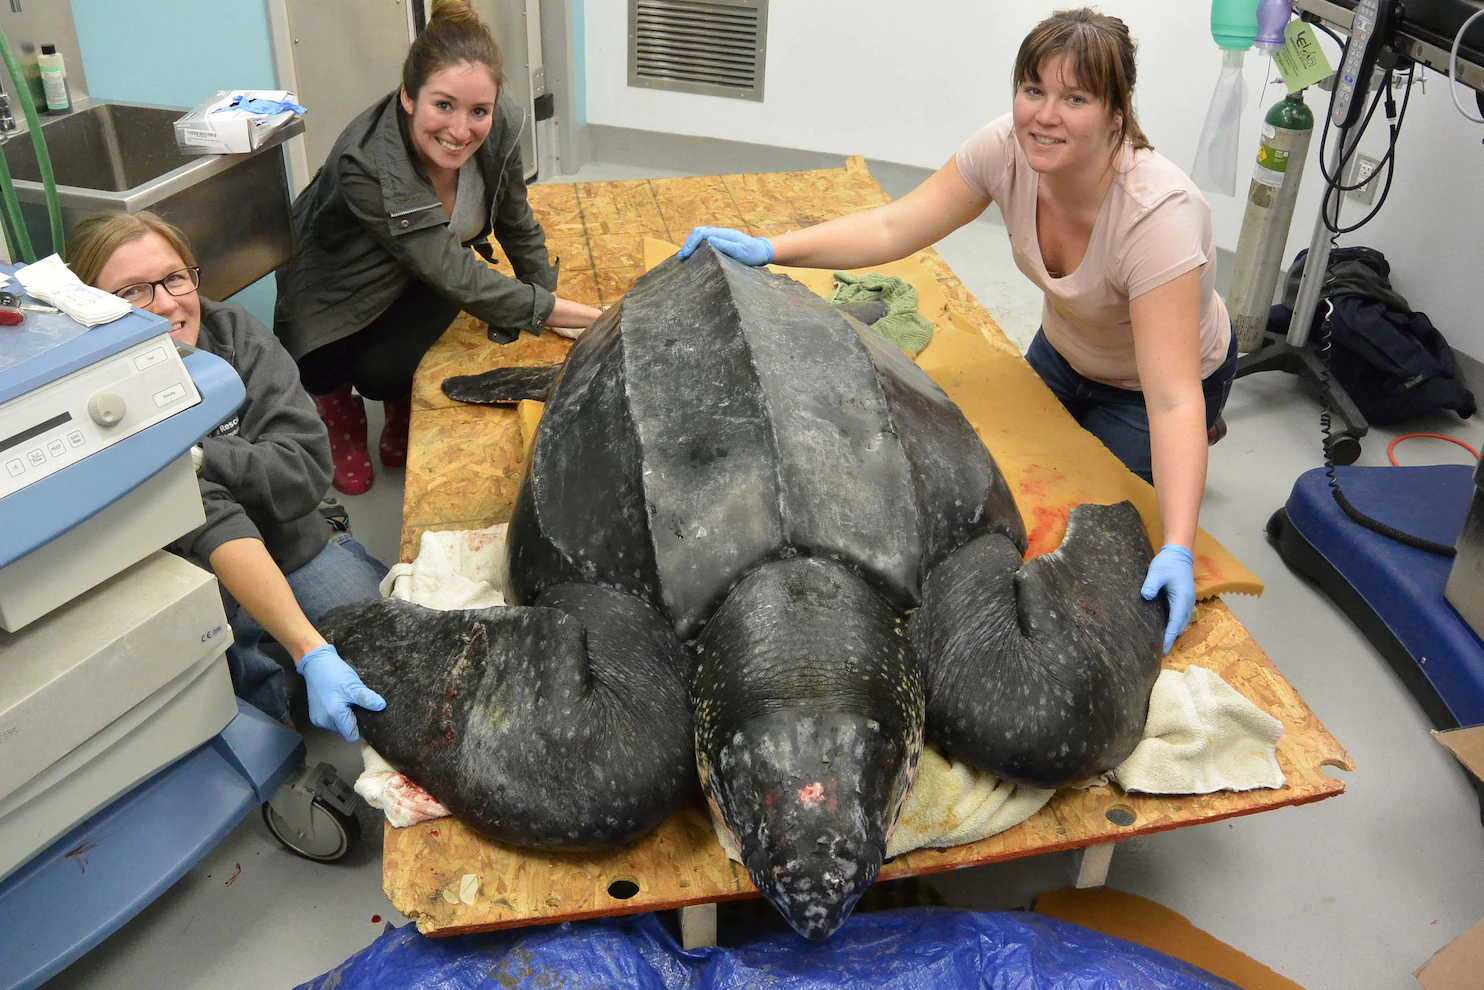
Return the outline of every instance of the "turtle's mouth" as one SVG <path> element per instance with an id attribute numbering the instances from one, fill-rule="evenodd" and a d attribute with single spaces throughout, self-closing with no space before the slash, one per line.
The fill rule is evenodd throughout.
<path id="1" fill-rule="evenodd" d="M 827 938 L 842 926 L 860 897 L 879 872 L 880 858 L 862 863 L 857 860 L 852 850 L 844 850 L 843 856 L 827 849 L 807 856 L 792 855 L 780 862 L 761 853 L 748 862 L 749 873 L 765 897 L 800 935 L 815 940 Z"/>

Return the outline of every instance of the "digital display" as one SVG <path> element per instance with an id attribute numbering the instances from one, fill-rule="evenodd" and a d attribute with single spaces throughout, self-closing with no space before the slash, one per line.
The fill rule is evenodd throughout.
<path id="1" fill-rule="evenodd" d="M 65 412 L 49 420 L 0 442 L 0 453 L 45 433 L 72 420 L 70 412 Z"/>

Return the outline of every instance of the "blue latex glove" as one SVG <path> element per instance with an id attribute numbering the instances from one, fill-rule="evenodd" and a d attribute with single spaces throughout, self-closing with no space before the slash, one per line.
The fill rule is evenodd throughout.
<path id="1" fill-rule="evenodd" d="M 1168 653 L 1189 622 L 1195 602 L 1195 586 L 1193 572 L 1193 555 L 1190 549 L 1177 544 L 1165 544 L 1151 562 L 1141 592 L 1144 599 L 1152 601 L 1162 589 L 1168 594 L 1169 616 L 1164 638 L 1163 651 Z"/>
<path id="2" fill-rule="evenodd" d="M 685 261 L 705 241 L 710 243 L 714 249 L 744 264 L 755 267 L 770 264 L 775 256 L 773 246 L 766 238 L 756 237 L 728 228 L 701 226 L 693 229 L 679 252 L 679 258 Z"/>
<path id="3" fill-rule="evenodd" d="M 238 94 L 230 104 L 216 109 L 212 113 L 223 112 L 230 110 L 241 110 L 256 115 L 273 116 L 288 110 L 302 116 L 307 112 L 306 108 L 291 101 L 281 101 L 262 98 L 247 98 Z"/>
<path id="4" fill-rule="evenodd" d="M 351 705 L 355 705 L 370 711 L 382 711 L 386 706 L 385 699 L 365 686 L 354 670 L 341 659 L 334 647 L 327 644 L 307 652 L 296 667 L 306 680 L 310 718 L 314 725 L 339 732 L 347 741 L 356 742 L 360 739 Z"/>

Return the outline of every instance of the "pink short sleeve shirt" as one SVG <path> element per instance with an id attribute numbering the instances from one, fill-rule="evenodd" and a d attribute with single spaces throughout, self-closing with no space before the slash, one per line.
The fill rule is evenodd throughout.
<path id="1" fill-rule="evenodd" d="M 1208 204 L 1191 180 L 1169 161 L 1151 150 L 1124 150 L 1083 260 L 1073 272 L 1055 279 L 1047 271 L 1040 252 L 1037 230 L 1038 174 L 1030 168 L 1015 138 L 1012 118 L 1007 115 L 988 124 L 963 144 L 955 157 L 958 169 L 967 186 L 998 204 L 1008 230 L 1016 266 L 1044 292 L 1042 326 L 1049 343 L 1084 377 L 1120 388 L 1140 390 L 1128 301 L 1192 270 L 1200 268 L 1200 372 L 1203 379 L 1220 367 L 1228 352 L 1232 332 L 1224 303 L 1214 289 L 1216 252 Z"/>

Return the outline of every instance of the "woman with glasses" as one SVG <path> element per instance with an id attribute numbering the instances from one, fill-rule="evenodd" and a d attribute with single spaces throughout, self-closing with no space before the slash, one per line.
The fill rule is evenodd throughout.
<path id="1" fill-rule="evenodd" d="M 382 463 L 392 468 L 405 464 L 413 376 L 420 359 L 463 310 L 488 324 L 490 340 L 509 344 L 522 331 L 538 335 L 546 325 L 573 337 L 600 315 L 600 310 L 557 297 L 557 265 L 549 263 L 543 231 L 529 209 L 519 142 L 523 129 L 535 126 L 504 92 L 502 57 L 493 37 L 464 0 L 437 0 L 430 21 L 406 54 L 400 87 L 360 114 L 340 135 L 319 172 L 293 205 L 298 254 L 279 271 L 274 331 L 294 358 L 331 436 L 335 488 L 348 495 L 366 492 L 373 480 L 362 397 L 385 402 L 386 418 L 378 449 Z M 493 234 L 511 264 L 508 275 L 490 266 Z"/>
<path id="2" fill-rule="evenodd" d="M 171 338 L 227 360 L 243 381 L 247 394 L 241 407 L 192 450 L 207 521 L 168 548 L 217 575 L 235 642 L 226 650 L 235 692 L 246 701 L 281 721 L 289 717 L 284 670 L 262 647 L 274 641 L 287 650 L 306 683 L 311 722 L 354 741 L 359 737 L 352 706 L 381 711 L 386 702 L 365 686 L 314 626 L 333 607 L 377 597 L 386 569 L 347 534 L 333 535 L 318 506 L 331 481 L 330 450 L 326 430 L 300 383 L 297 367 L 271 332 L 238 305 L 202 299 L 197 291 L 200 270 L 181 231 L 152 214 L 101 213 L 82 220 L 68 241 L 67 263 L 79 278 L 169 321 Z"/>

